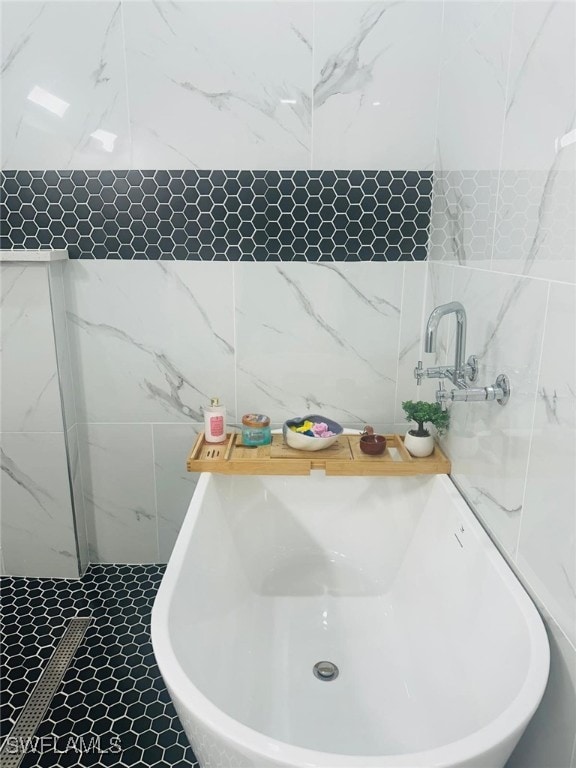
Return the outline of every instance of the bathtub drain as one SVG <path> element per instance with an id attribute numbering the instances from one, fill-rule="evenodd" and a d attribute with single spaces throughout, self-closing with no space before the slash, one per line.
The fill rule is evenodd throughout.
<path id="1" fill-rule="evenodd" d="M 313 670 L 314 675 L 320 680 L 325 681 L 331 681 L 337 678 L 339 674 L 339 670 L 337 666 L 331 662 L 327 661 L 319 661 L 314 665 Z"/>

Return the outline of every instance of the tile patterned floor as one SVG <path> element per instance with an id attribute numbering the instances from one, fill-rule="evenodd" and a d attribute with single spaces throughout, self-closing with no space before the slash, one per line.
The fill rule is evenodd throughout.
<path id="1" fill-rule="evenodd" d="M 1 634 L 0 737 L 7 735 L 71 617 L 91 615 L 92 622 L 36 735 L 22 763 L 22 768 L 109 766 L 121 768 L 189 768 L 197 764 L 172 705 L 155 662 L 150 639 L 150 618 L 153 601 L 164 571 L 164 565 L 91 565 L 81 580 L 30 579 L 7 577 L 0 579 Z"/>

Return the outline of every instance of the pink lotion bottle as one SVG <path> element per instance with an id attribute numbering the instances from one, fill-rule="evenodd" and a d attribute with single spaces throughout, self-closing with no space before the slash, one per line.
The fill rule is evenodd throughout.
<path id="1" fill-rule="evenodd" d="M 226 409 L 224 405 L 220 404 L 219 398 L 213 396 L 210 406 L 203 408 L 205 428 L 205 440 L 209 443 L 218 443 L 225 442 L 226 438 Z"/>

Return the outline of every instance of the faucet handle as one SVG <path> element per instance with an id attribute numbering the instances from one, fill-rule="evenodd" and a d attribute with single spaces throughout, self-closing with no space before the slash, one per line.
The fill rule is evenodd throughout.
<path id="1" fill-rule="evenodd" d="M 475 355 L 470 355 L 467 361 L 465 377 L 471 382 L 475 382 L 478 377 L 478 357 Z"/>
<path id="2" fill-rule="evenodd" d="M 443 411 L 447 411 L 447 400 L 450 396 L 450 393 L 447 392 L 444 387 L 444 382 L 441 380 L 438 385 L 438 389 L 436 392 L 436 401 L 440 404 Z"/>
<path id="3" fill-rule="evenodd" d="M 425 373 L 424 375 L 423 365 L 421 360 L 419 360 L 417 365 L 418 366 L 414 368 L 414 377 L 416 378 L 418 387 L 420 384 L 421 386 L 422 378 L 423 380 Z"/>

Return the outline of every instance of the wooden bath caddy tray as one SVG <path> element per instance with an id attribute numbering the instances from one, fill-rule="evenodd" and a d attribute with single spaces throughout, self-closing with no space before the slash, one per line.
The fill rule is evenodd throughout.
<path id="1" fill-rule="evenodd" d="M 282 434 L 273 435 L 271 445 L 255 447 L 242 446 L 240 433 L 228 433 L 226 442 L 218 444 L 206 443 L 204 433 L 200 433 L 187 460 L 187 470 L 191 472 L 210 472 L 237 475 L 306 475 L 315 469 L 324 470 L 327 475 L 356 476 L 405 476 L 423 474 L 448 474 L 452 468 L 450 462 L 437 444 L 432 455 L 425 458 L 414 458 L 405 449 L 402 438 L 397 434 L 386 435 L 387 447 L 383 454 L 376 456 L 367 455 L 362 452 L 359 445 L 360 435 L 342 435 L 331 447 L 315 452 L 295 450 L 284 444 Z"/>

